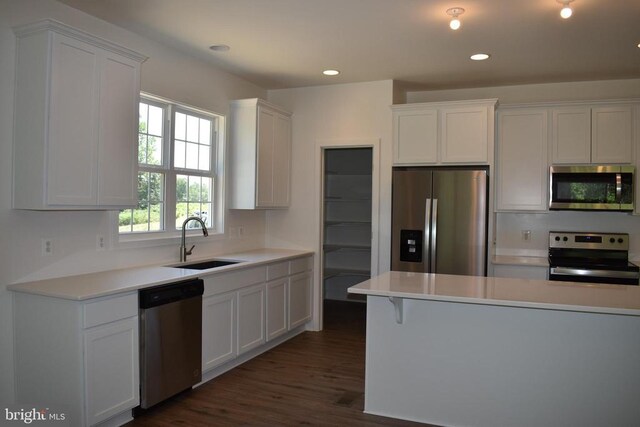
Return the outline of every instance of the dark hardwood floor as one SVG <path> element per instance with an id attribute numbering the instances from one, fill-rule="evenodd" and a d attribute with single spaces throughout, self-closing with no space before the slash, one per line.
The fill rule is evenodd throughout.
<path id="1" fill-rule="evenodd" d="M 349 303 L 325 303 L 325 323 L 323 332 L 306 332 L 193 390 L 181 394 L 148 410 L 134 419 L 128 426 L 287 426 L 299 425 L 332 426 L 416 426 L 421 424 L 364 414 L 365 310 L 365 304 Z"/>

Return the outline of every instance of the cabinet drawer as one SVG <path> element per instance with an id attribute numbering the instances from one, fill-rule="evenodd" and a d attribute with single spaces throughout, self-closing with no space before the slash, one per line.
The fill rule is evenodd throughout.
<path id="1" fill-rule="evenodd" d="M 266 274 L 267 268 L 263 266 L 260 267 L 250 268 L 222 274 L 213 274 L 209 276 L 200 277 L 204 280 L 204 296 L 214 295 L 235 290 L 254 284 L 266 281 Z"/>
<path id="2" fill-rule="evenodd" d="M 278 278 L 283 277 L 289 274 L 289 262 L 280 262 L 282 263 L 272 264 L 267 266 L 267 282 Z"/>
<path id="3" fill-rule="evenodd" d="M 289 274 L 291 275 L 303 272 L 312 269 L 312 257 L 304 257 L 306 258 L 295 259 L 290 262 L 290 267 Z"/>
<path id="4" fill-rule="evenodd" d="M 88 328 L 126 318 L 138 315 L 138 294 L 136 292 L 88 303 L 83 304 L 83 327 Z"/>

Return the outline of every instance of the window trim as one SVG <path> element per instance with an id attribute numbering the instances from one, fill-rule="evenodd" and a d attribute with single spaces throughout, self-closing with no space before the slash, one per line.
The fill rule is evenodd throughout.
<path id="1" fill-rule="evenodd" d="M 165 154 L 162 165 L 137 165 L 137 171 L 160 172 L 164 174 L 164 210 L 163 221 L 170 229 L 152 231 L 120 233 L 118 225 L 118 211 L 113 211 L 113 219 L 115 239 L 122 247 L 147 247 L 173 243 L 181 239 L 181 230 L 172 228 L 176 221 L 175 215 L 176 195 L 176 174 L 186 174 L 208 176 L 212 177 L 214 197 L 212 199 L 213 209 L 212 228 L 216 231 L 209 230 L 209 239 L 217 240 L 225 237 L 225 219 L 226 205 L 225 182 L 226 173 L 225 168 L 226 140 L 226 116 L 217 112 L 209 111 L 183 103 L 144 92 L 140 92 L 138 103 L 143 102 L 162 107 L 164 111 L 164 130 L 162 146 Z M 174 154 L 172 148 L 174 136 L 175 124 L 173 118 L 176 111 L 212 120 L 212 146 L 210 163 L 211 173 L 206 175 L 195 170 L 172 167 Z M 199 229 L 186 230 L 190 240 L 197 242 L 205 239 Z M 167 179 L 171 174 L 173 179 Z"/>

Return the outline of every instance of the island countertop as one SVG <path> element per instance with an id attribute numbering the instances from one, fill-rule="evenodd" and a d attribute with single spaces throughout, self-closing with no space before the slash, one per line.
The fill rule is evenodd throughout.
<path id="1" fill-rule="evenodd" d="M 503 306 L 625 315 L 640 316 L 640 286 L 611 285 L 510 278 L 448 275 L 441 274 L 398 272 L 392 270 L 347 289 L 349 293 L 377 296 L 405 298 Z"/>

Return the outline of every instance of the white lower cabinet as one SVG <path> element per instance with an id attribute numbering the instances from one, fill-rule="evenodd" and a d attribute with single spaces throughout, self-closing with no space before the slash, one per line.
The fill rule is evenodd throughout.
<path id="1" fill-rule="evenodd" d="M 494 271 L 493 276 L 495 277 L 514 278 L 540 280 L 547 280 L 548 276 L 548 267 L 535 266 L 523 265 L 519 266 L 515 265 L 494 265 Z"/>
<path id="2" fill-rule="evenodd" d="M 282 279 L 271 281 L 266 284 L 266 323 L 267 333 L 266 337 L 267 341 L 277 337 L 287 332 L 288 328 L 287 315 L 287 293 L 289 286 L 289 278 L 282 278 Z"/>
<path id="3" fill-rule="evenodd" d="M 265 343 L 266 342 L 265 333 L 265 284 L 258 285 L 243 289 L 238 292 L 238 341 L 237 339 L 238 354 L 244 353 Z"/>
<path id="4" fill-rule="evenodd" d="M 312 277 L 310 272 L 306 272 L 290 277 L 289 282 L 289 330 L 305 323 L 311 319 L 312 311 L 312 296 L 311 292 L 312 284 Z"/>
<path id="5" fill-rule="evenodd" d="M 138 291 L 127 294 L 81 301 L 69 300 L 19 293 L 14 294 L 14 325 L 16 389 L 16 401 L 60 408 L 70 426 L 88 426 L 104 423 L 111 425 L 124 423 L 131 418 L 131 410 L 139 404 L 139 352 Z"/>
<path id="6" fill-rule="evenodd" d="M 206 282 L 203 300 L 203 346 L 202 372 L 210 371 L 215 368 L 226 369 L 222 366 L 240 356 L 259 352 L 261 347 L 271 341 L 286 338 L 286 334 L 309 321 L 312 314 L 312 278 L 313 256 L 305 256 L 286 261 L 276 262 L 263 266 L 200 277 Z"/>
<path id="7" fill-rule="evenodd" d="M 237 353 L 236 344 L 236 324 L 237 296 L 235 292 L 218 295 L 210 296 L 203 299 L 202 326 L 203 333 L 202 342 L 202 371 L 204 372 L 236 357 Z"/>
<path id="8" fill-rule="evenodd" d="M 94 425 L 137 405 L 139 400 L 138 318 L 137 316 L 85 330 L 84 335 L 85 371 L 87 418 L 88 425 Z"/>

